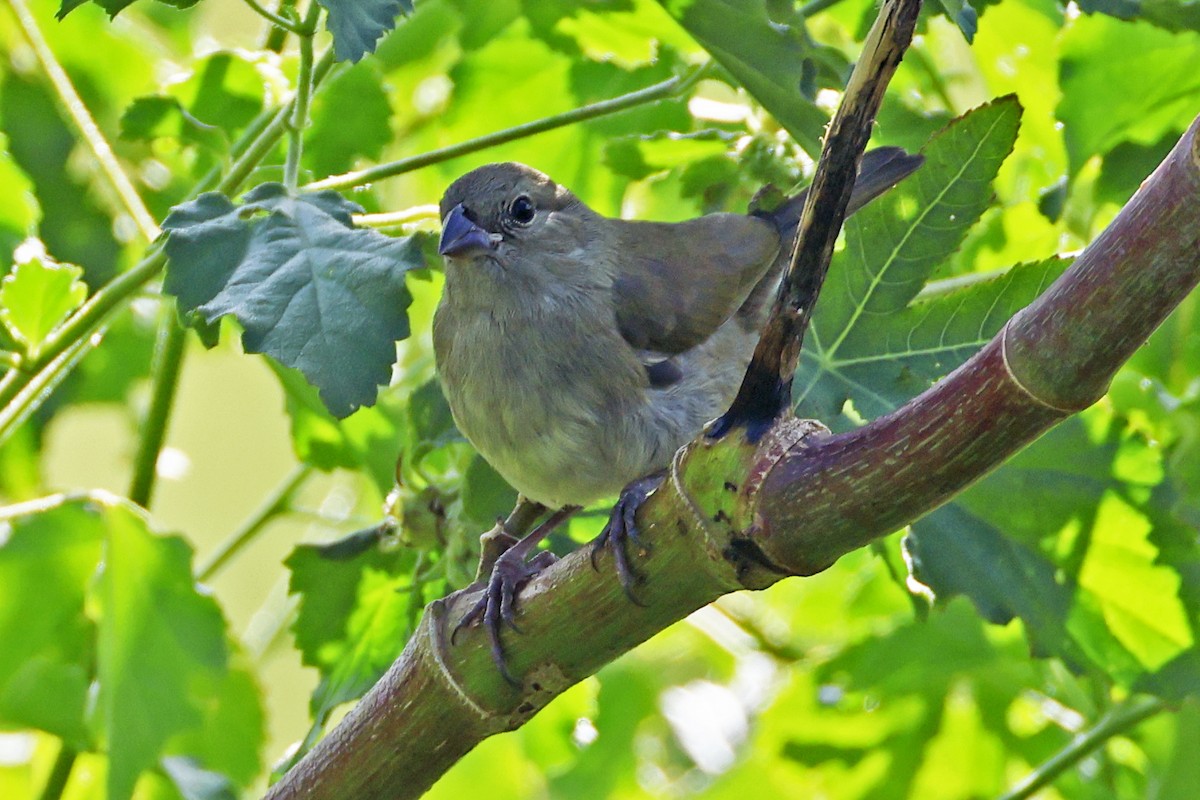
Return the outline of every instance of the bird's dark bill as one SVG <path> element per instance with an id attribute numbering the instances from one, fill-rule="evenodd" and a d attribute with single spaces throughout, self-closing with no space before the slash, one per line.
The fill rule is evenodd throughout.
<path id="1" fill-rule="evenodd" d="M 468 218 L 462 204 L 458 204 L 448 212 L 443 222 L 443 230 L 439 245 L 439 253 L 443 256 L 458 256 L 474 249 L 492 249 L 493 245 L 490 235 Z"/>

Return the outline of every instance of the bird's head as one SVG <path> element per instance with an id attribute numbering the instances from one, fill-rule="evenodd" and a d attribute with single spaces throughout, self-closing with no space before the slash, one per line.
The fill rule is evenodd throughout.
<path id="1" fill-rule="evenodd" d="M 599 278 L 588 254 L 603 220 L 566 189 L 541 172 L 516 162 L 485 165 L 464 175 L 449 186 L 441 200 L 440 211 L 443 229 L 438 251 L 446 260 L 448 280 L 499 290 L 508 288 L 537 293 L 591 284 Z"/>

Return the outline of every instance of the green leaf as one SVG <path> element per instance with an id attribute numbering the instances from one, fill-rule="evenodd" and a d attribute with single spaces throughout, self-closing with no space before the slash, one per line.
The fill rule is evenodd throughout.
<path id="1" fill-rule="evenodd" d="M 294 370 L 283 367 L 268 358 L 268 363 L 280 381 L 285 393 L 287 411 L 291 422 L 291 436 L 297 458 L 327 473 L 335 469 L 366 470 L 373 480 L 382 497 L 394 484 L 397 459 L 407 438 L 403 434 L 403 418 L 405 411 L 401 398 L 394 392 L 385 392 L 376 407 L 359 409 L 344 419 L 335 419 L 320 401 L 317 392 Z"/>
<path id="2" fill-rule="evenodd" d="M 13 160 L 33 184 L 36 199 L 42 215 L 37 232 L 51 257 L 60 262 L 79 264 L 85 269 L 85 282 L 94 289 L 115 275 L 120 247 L 114 237 L 112 220 L 75 171 L 69 168 L 72 154 L 78 144 L 75 134 L 60 116 L 57 100 L 38 82 L 26 80 L 18 73 L 10 70 L 0 83 L 0 125 L 8 135 L 9 150 Z"/>
<path id="3" fill-rule="evenodd" d="M 300 595 L 300 607 L 293 629 L 304 664 L 319 669 L 321 680 L 309 703 L 315 723 L 301 750 L 311 745 L 331 711 L 340 704 L 358 698 L 372 686 L 402 650 L 415 625 L 423 602 L 422 585 L 413 581 L 417 557 L 415 551 L 383 543 L 336 559 L 326 554 L 327 547 L 299 545 L 284 562 L 291 572 L 290 591 Z M 431 585 L 431 593 L 445 588 Z"/>
<path id="4" fill-rule="evenodd" d="M 104 510 L 107 533 L 101 574 L 89 592 L 101 615 L 97 649 L 99 687 L 94 722 L 106 745 L 109 756 L 106 785 L 109 797 L 118 800 L 130 797 L 139 774 L 156 763 L 170 737 L 196 726 L 203 720 L 197 689 L 218 682 L 226 669 L 224 622 L 213 598 L 198 593 L 192 579 L 190 547 L 180 538 L 157 536 L 149 532 L 144 519 L 125 506 L 113 505 Z"/>
<path id="5" fill-rule="evenodd" d="M 136 0 L 91 0 L 97 5 L 104 9 L 112 19 Z M 61 21 L 69 12 L 89 1 L 87 0 L 62 0 L 59 10 L 56 14 L 56 18 Z M 200 0 L 157 0 L 169 6 L 181 9 L 188 8 L 200 2 Z"/>
<path id="6" fill-rule="evenodd" d="M 323 175 L 346 171 L 355 165 L 357 159 L 379 160 L 383 149 L 394 137 L 390 126 L 392 111 L 375 65 L 370 62 L 362 62 L 339 74 L 314 97 L 311 123 L 305 135 L 304 157 L 316 174 Z"/>
<path id="7" fill-rule="evenodd" d="M 28 354 L 35 356 L 49 333 L 87 298 L 87 286 L 80 280 L 84 271 L 77 266 L 57 263 L 47 259 L 34 259 L 15 266 L 12 272 L 0 281 L 0 319 L 14 338 L 24 346 Z"/>
<path id="8" fill-rule="evenodd" d="M 1106 17 L 1095 16 L 1078 18 L 1062 35 L 1060 70 L 1062 97 L 1056 114 L 1061 121 L 1069 160 L 1069 174 L 1074 176 L 1091 156 L 1102 155 L 1121 142 L 1151 145 L 1169 133 L 1181 133 L 1192 120 L 1200 95 L 1200 70 L 1196 69 L 1195 55 L 1200 47 L 1200 33 L 1170 33 L 1143 22 L 1122 22 Z"/>
<path id="9" fill-rule="evenodd" d="M 356 62 L 368 53 L 374 52 L 376 44 L 381 37 L 396 27 L 396 19 L 401 13 L 412 14 L 413 8 L 411 0 L 317 0 L 328 12 L 327 28 L 333 36 L 335 53 L 338 60 Z"/>
<path id="10" fill-rule="evenodd" d="M 25 513 L 11 520 L 11 531 L 0 534 L 0 640 L 6 644 L 0 648 L 0 727 L 37 728 L 60 737 L 79 749 L 87 746 L 90 740 L 84 719 L 88 688 L 94 674 L 95 624 L 85 612 L 85 594 L 100 562 L 105 533 L 104 518 L 80 504 L 59 505 L 41 513 Z"/>
<path id="11" fill-rule="evenodd" d="M 1184 596 L 1196 597 L 1197 587 L 1184 585 L 1179 564 L 1187 563 L 1193 572 L 1200 553 L 1193 534 L 1167 536 L 1173 524 L 1147 489 L 1161 480 L 1160 454 L 1136 437 L 1122 433 L 1121 421 L 1093 411 L 1058 426 L 991 476 L 959 497 L 953 506 L 937 511 L 916 523 L 907 545 L 913 559 L 915 577 L 940 596 L 967 594 L 988 620 L 1002 624 L 1014 617 L 1022 618 L 1035 654 L 1061 656 L 1075 669 L 1098 668 L 1126 686 L 1196 654 L 1194 623 L 1200 614 L 1185 607 Z M 1169 676 L 1159 685 L 1172 690 Z"/>
<path id="12" fill-rule="evenodd" d="M 164 772 L 184 800 L 236 800 L 237 796 L 232 782 L 224 775 L 203 769 L 193 758 L 173 756 L 162 759 L 161 765 Z"/>
<path id="13" fill-rule="evenodd" d="M 947 15 L 959 28 L 968 42 L 973 42 L 978 28 L 978 13 L 968 0 L 939 0 L 939 4 Z"/>
<path id="14" fill-rule="evenodd" d="M 913 176 L 851 218 L 846 225 L 846 248 L 836 255 L 816 309 L 795 382 L 797 403 L 807 404 L 807 414 L 833 421 L 848 399 L 865 418 L 888 412 L 958 365 L 992 337 L 1011 314 L 1032 300 L 1066 265 L 1055 260 L 1016 267 L 997 280 L 975 283 L 964 289 L 914 301 L 930 274 L 958 247 L 991 198 L 990 183 L 1013 144 L 1021 111 L 1014 98 L 992 102 L 962 117 L 929 142 L 924 152 L 927 161 Z"/>
<path id="15" fill-rule="evenodd" d="M 768 18 L 766 0 L 660 0 L 669 13 L 769 112 L 773 115 L 807 152 L 814 155 L 820 151 L 820 139 L 828 117 L 812 101 L 812 79 L 816 68 L 813 49 L 807 43 L 801 20 L 791 27 Z"/>
<path id="16" fill-rule="evenodd" d="M 121 139 L 151 141 L 159 138 L 174 137 L 183 141 L 201 144 L 212 149 L 223 149 L 229 142 L 218 127 L 202 122 L 185 109 L 177 98 L 164 95 L 138 97 L 123 113 L 120 121 Z"/>
<path id="17" fill-rule="evenodd" d="M 139 511 L 116 499 L 54 497 L 8 510 L 10 530 L 0 545 L 0 637 L 6 644 L 0 651 L 0 724 L 39 728 L 58 735 L 79 749 L 101 748 L 109 755 L 105 778 L 109 798 L 129 798 L 141 772 L 152 767 L 182 733 L 191 735 L 188 745 L 207 754 L 220 754 L 222 746 L 238 747 L 239 756 L 212 758 L 247 782 L 256 770 L 256 752 L 262 737 L 256 690 L 246 676 L 226 671 L 225 624 L 214 601 L 197 590 L 191 576 L 191 550 L 181 538 L 153 535 Z M 206 720 L 221 720 L 221 730 L 195 731 Z"/>
<path id="18" fill-rule="evenodd" d="M 164 286 L 187 312 L 195 311 L 209 324 L 227 314 L 235 315 L 244 329 L 242 340 L 247 352 L 264 353 L 301 372 L 319 391 L 325 406 L 339 418 L 374 402 L 377 386 L 388 383 L 395 358 L 395 342 L 410 334 L 405 310 L 411 302 L 404 273 L 423 264 L 422 250 L 415 236 L 393 239 L 371 230 L 354 228 L 350 214 L 360 209 L 331 191 L 291 197 L 281 184 L 263 184 L 247 194 L 239 207 L 220 194 L 209 193 L 175 208 L 162 225 L 170 233 L 165 247 L 170 260 Z"/>
<path id="19" fill-rule="evenodd" d="M 972 515 L 959 504 L 952 503 L 929 514 L 913 525 L 911 534 L 905 538 L 905 550 L 910 560 L 913 578 L 933 590 L 940 600 L 960 594 L 969 597 L 983 617 L 993 624 L 1004 625 L 1017 617 L 1024 621 L 1033 654 L 1041 657 L 1059 656 L 1078 669 L 1087 662 L 1086 656 L 1067 635 L 1066 620 L 1071 601 L 1071 590 L 1055 581 L 1055 564 L 1031 547 L 1006 537 L 1001 531 Z"/>

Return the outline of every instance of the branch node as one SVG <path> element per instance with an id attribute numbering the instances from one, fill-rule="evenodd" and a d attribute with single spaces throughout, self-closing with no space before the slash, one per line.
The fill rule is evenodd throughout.
<path id="1" fill-rule="evenodd" d="M 503 729 L 495 714 L 479 704 L 458 681 L 445 662 L 446 639 L 445 633 L 448 623 L 446 618 L 447 608 L 446 599 L 439 599 L 429 603 L 425 620 L 429 623 L 425 626 L 427 630 L 428 650 L 432 655 L 437 667 L 436 672 L 453 695 L 459 698 L 462 706 L 477 716 L 484 725 L 497 731 Z"/>
<path id="2" fill-rule="evenodd" d="M 1019 314 L 1007 320 L 999 335 L 1001 358 L 1006 374 L 1012 384 L 1023 394 L 1035 403 L 1046 408 L 1064 415 L 1070 415 L 1088 408 L 1100 399 L 1107 390 L 1107 386 L 1101 390 L 1097 396 L 1075 404 L 1068 405 L 1063 403 L 1055 402 L 1034 389 L 1031 381 L 1022 380 L 1009 357 L 1008 342 L 1013 321 L 1019 319 Z"/>

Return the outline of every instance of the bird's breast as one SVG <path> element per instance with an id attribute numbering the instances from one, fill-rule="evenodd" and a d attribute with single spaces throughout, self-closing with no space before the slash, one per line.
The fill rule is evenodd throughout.
<path id="1" fill-rule="evenodd" d="M 599 321 L 580 313 L 542 314 L 537 317 L 481 311 L 469 313 L 442 303 L 434 321 L 435 354 L 447 399 L 460 430 L 501 475 L 525 496 L 551 506 L 584 503 L 617 491 L 634 476 L 645 457 L 637 437 L 622 433 L 646 403 L 645 376 L 633 350 Z"/>

